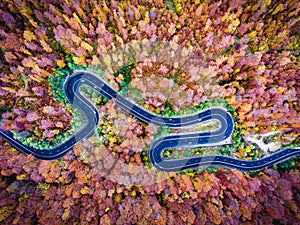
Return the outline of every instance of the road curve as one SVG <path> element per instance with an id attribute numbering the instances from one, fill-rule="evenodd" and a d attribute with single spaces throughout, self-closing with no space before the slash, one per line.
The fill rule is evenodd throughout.
<path id="1" fill-rule="evenodd" d="M 231 116 L 225 109 L 217 107 L 212 108 L 202 111 L 197 114 L 180 117 L 167 118 L 158 116 L 147 111 L 125 98 L 121 96 L 102 79 L 90 72 L 83 71 L 79 71 L 68 77 L 65 82 L 63 88 L 64 92 L 69 103 L 80 110 L 85 120 L 85 125 L 79 130 L 65 141 L 54 148 L 47 150 L 42 150 L 23 145 L 22 143 L 13 137 L 13 133 L 9 131 L 0 130 L 0 136 L 18 150 L 26 154 L 33 154 L 36 158 L 41 159 L 50 160 L 59 158 L 66 154 L 78 142 L 95 134 L 95 130 L 99 120 L 99 115 L 97 110 L 91 102 L 80 94 L 79 89 L 81 85 L 86 84 L 105 97 L 109 99 L 114 100 L 117 105 L 134 116 L 147 123 L 152 123 L 159 126 L 168 126 L 172 128 L 179 128 L 193 125 L 214 119 L 220 121 L 220 129 L 208 132 L 177 134 L 164 136 L 153 142 L 150 147 L 149 156 L 151 162 L 158 170 L 167 171 L 176 171 L 205 166 L 219 166 L 228 168 L 232 168 L 243 171 L 258 170 L 283 161 L 300 154 L 300 148 L 291 149 L 291 148 L 284 149 L 264 158 L 257 160 L 248 161 L 236 159 L 230 157 L 217 155 L 215 156 L 202 156 L 183 159 L 163 159 L 162 154 L 165 149 L 180 147 L 191 147 L 210 146 L 231 144 L 231 136 L 234 129 L 234 124 Z"/>

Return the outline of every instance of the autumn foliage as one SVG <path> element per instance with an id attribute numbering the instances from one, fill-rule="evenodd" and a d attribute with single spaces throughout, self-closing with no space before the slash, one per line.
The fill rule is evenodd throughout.
<path id="1" fill-rule="evenodd" d="M 164 41 L 191 50 L 206 66 L 198 68 L 190 67 L 188 72 L 175 67 L 183 60 L 179 58 L 170 65 L 159 62 L 138 62 L 133 64 L 129 75 L 116 71 L 102 74 L 109 84 L 126 96 L 130 96 L 145 109 L 166 116 L 175 114 L 186 108 L 222 98 L 233 111 L 237 129 L 240 133 L 234 138 L 241 139 L 238 135 L 264 133 L 275 130 L 290 133 L 291 140 L 285 143 L 299 144 L 300 113 L 299 14 L 300 3 L 296 0 L 280 1 L 265 0 L 261 1 L 196 1 L 184 0 L 164 1 L 160 0 L 96 1 L 48 0 L 36 1 L 32 0 L 12 1 L 0 2 L 0 46 L 1 52 L 0 69 L 0 129 L 15 131 L 19 137 L 37 143 L 41 141 L 52 143 L 61 135 L 72 131 L 74 111 L 66 102 L 58 97 L 64 77 L 75 69 L 106 64 L 108 70 L 114 63 L 114 55 L 103 57 L 114 50 L 138 40 Z M 185 224 L 300 224 L 300 164 L 294 161 L 293 170 L 283 172 L 270 167 L 254 174 L 222 169 L 215 172 L 157 173 L 148 164 L 146 149 L 153 140 L 157 127 L 144 124 L 116 107 L 113 102 L 93 99 L 101 118 L 97 135 L 76 145 L 73 150 L 61 159 L 53 161 L 40 161 L 19 152 L 0 139 L 0 224 Z M 240 157 L 248 150 L 245 146 L 238 146 L 235 156 Z M 57 78 L 58 88 L 52 81 Z"/>
<path id="2" fill-rule="evenodd" d="M 0 209 L 1 213 L 0 218 L 2 224 L 31 224 L 35 223 L 44 224 L 75 224 L 211 224 L 274 224 L 276 220 L 284 224 L 299 224 L 299 179 L 299 170 L 287 172 L 281 174 L 273 169 L 268 169 L 253 176 L 236 171 L 220 169 L 218 172 L 210 174 L 206 172 L 191 177 L 183 174 L 174 175 L 150 185 L 128 186 L 110 180 L 102 176 L 101 163 L 87 164 L 79 159 L 80 155 L 68 154 L 63 160 L 50 162 L 46 161 L 39 161 L 30 156 L 25 156 L 9 149 L 8 145 L 4 145 L 1 150 L 1 176 L 0 183 L 1 193 Z M 128 176 L 134 175 L 135 171 L 127 171 Z M 122 169 L 116 167 L 121 173 Z"/>

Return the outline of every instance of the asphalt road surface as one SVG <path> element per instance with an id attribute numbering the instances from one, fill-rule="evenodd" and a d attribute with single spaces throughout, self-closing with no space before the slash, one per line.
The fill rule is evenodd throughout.
<path id="1" fill-rule="evenodd" d="M 231 144 L 231 136 L 234 129 L 234 123 L 230 114 L 223 108 L 215 107 L 202 111 L 197 114 L 180 117 L 167 118 L 158 116 L 147 111 L 125 98 L 121 96 L 102 79 L 96 75 L 89 72 L 79 71 L 68 77 L 65 82 L 63 88 L 64 92 L 69 103 L 74 107 L 79 109 L 84 117 L 85 121 L 85 125 L 79 130 L 65 141 L 54 148 L 47 150 L 43 150 L 24 145 L 19 141 L 13 137 L 13 133 L 9 131 L 0 130 L 0 136 L 18 150 L 26 154 L 33 154 L 36 158 L 41 159 L 50 160 L 60 158 L 73 148 L 75 144 L 83 139 L 94 135 L 99 119 L 99 115 L 97 110 L 91 102 L 80 94 L 79 89 L 81 85 L 86 84 L 105 97 L 109 99 L 114 100 L 117 105 L 139 119 L 147 123 L 152 123 L 159 126 L 168 126 L 172 128 L 178 128 L 190 126 L 210 120 L 218 120 L 220 123 L 220 128 L 216 130 L 208 132 L 193 133 L 175 134 L 164 136 L 154 141 L 150 147 L 149 156 L 151 162 L 158 170 L 165 171 L 177 171 L 206 166 L 216 166 L 236 169 L 242 171 L 258 170 L 286 160 L 300 154 L 300 148 L 289 148 L 278 151 L 271 155 L 257 160 L 247 161 L 219 155 L 213 156 L 201 156 L 182 159 L 164 159 L 162 155 L 163 151 L 169 148 L 184 147 L 194 147 L 211 146 Z"/>

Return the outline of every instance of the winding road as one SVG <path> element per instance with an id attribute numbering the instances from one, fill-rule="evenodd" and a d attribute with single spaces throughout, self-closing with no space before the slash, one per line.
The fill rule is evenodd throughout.
<path id="1" fill-rule="evenodd" d="M 60 158 L 73 148 L 76 143 L 95 134 L 96 129 L 99 119 L 99 114 L 97 110 L 91 102 L 80 94 L 79 89 L 81 85 L 86 84 L 105 97 L 109 99 L 114 100 L 117 105 L 139 119 L 147 123 L 152 123 L 159 126 L 168 126 L 172 128 L 178 128 L 190 126 L 210 120 L 218 120 L 220 123 L 220 128 L 216 130 L 208 132 L 192 133 L 176 134 L 164 136 L 154 141 L 150 147 L 149 154 L 150 161 L 158 170 L 165 171 L 177 171 L 206 166 L 217 166 L 236 169 L 242 171 L 258 170 L 286 160 L 300 154 L 300 148 L 289 148 L 281 150 L 269 156 L 257 160 L 247 161 L 219 155 L 200 156 L 183 159 L 164 159 L 162 155 L 163 151 L 169 148 L 184 147 L 194 147 L 224 145 L 231 144 L 231 138 L 234 128 L 234 123 L 230 114 L 223 108 L 219 107 L 215 107 L 202 111 L 197 114 L 180 117 L 167 118 L 158 116 L 149 112 L 121 96 L 102 79 L 98 76 L 90 72 L 83 71 L 79 71 L 68 77 L 65 82 L 63 88 L 64 92 L 69 103 L 80 110 L 85 119 L 86 123 L 83 127 L 61 144 L 52 149 L 46 150 L 37 149 L 23 144 L 13 137 L 13 133 L 9 131 L 0 130 L 0 136 L 18 150 L 26 154 L 33 154 L 36 158 L 41 159 L 50 160 Z"/>

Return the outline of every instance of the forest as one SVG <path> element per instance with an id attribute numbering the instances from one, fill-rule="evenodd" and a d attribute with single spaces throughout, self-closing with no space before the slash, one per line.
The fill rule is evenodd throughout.
<path id="1" fill-rule="evenodd" d="M 164 152 L 164 158 L 190 157 L 213 154 L 224 155 L 243 160 L 254 160 L 270 155 L 283 148 L 300 147 L 300 29 L 300 3 L 296 0 L 222 0 L 175 0 L 171 1 L 157 0 L 96 1 L 88 0 L 25 0 L 19 1 L 5 0 L 0 2 L 0 129 L 12 131 L 23 144 L 47 151 L 61 143 L 81 128 L 85 122 L 79 110 L 71 106 L 66 98 L 62 87 L 67 77 L 78 71 L 91 71 L 103 79 L 120 94 L 147 110 L 157 115 L 168 117 L 192 114 L 214 106 L 227 108 L 234 120 L 234 132 L 232 136 L 232 145 L 206 148 L 169 149 Z M 0 138 L 0 224 L 156 224 L 196 224 L 300 224 L 300 165 L 299 156 L 263 170 L 243 172 L 232 169 L 209 167 L 167 173 L 156 170 L 149 161 L 148 152 L 152 142 L 163 135 L 216 129 L 219 124 L 213 121 L 193 127 L 174 129 L 147 124 L 126 112 L 88 86 L 82 86 L 81 93 L 93 103 L 98 110 L 100 118 L 95 135 L 76 144 L 73 149 L 60 159 L 50 161 L 37 159 L 19 151 Z M 166 55 L 157 54 L 149 43 L 156 43 L 166 49 Z M 193 62 L 187 61 L 192 54 Z"/>

